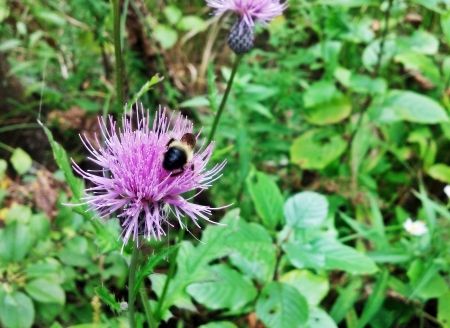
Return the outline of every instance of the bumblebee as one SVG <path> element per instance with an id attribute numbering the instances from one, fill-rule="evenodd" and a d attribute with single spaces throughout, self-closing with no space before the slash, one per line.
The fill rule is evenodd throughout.
<path id="1" fill-rule="evenodd" d="M 171 172 L 170 176 L 174 177 L 179 175 L 183 173 L 186 168 L 188 163 L 192 160 L 193 156 L 193 149 L 196 143 L 196 139 L 194 134 L 190 133 L 185 133 L 179 141 L 173 138 L 168 141 L 167 147 L 167 151 L 165 152 L 162 164 L 165 170 Z M 193 170 L 193 165 L 191 167 Z"/>

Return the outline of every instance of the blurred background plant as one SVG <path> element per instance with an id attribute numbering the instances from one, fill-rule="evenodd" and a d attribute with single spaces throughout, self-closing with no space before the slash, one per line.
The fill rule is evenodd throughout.
<path id="1" fill-rule="evenodd" d="M 444 186 L 450 183 L 449 148 L 450 1 L 290 0 L 288 9 L 265 29 L 257 25 L 255 49 L 243 57 L 215 137 L 216 145 L 211 164 L 227 159 L 224 175 L 209 191 L 196 197 L 196 201 L 212 206 L 234 203 L 233 208 L 219 212 L 213 219 L 229 226 L 207 226 L 203 233 L 192 225 L 175 257 L 167 255 L 155 268 L 155 262 L 139 275 L 150 298 L 139 297 L 137 324 L 143 326 L 149 306 L 166 327 L 375 327 L 450 327 L 449 252 L 450 215 Z M 82 197 L 83 183 L 70 172 L 69 156 L 86 169 L 91 168 L 77 134 L 93 138 L 97 130 L 97 116 L 116 111 L 116 99 L 111 4 L 104 1 L 74 0 L 70 1 L 32 0 L 0 2 L 0 283 L 0 323 L 5 327 L 126 327 L 125 307 L 119 303 L 126 300 L 129 247 L 120 255 L 118 219 L 98 220 L 80 208 L 63 206 Z M 234 55 L 227 45 L 227 34 L 234 21 L 229 15 L 213 16 L 203 1 L 126 1 L 121 2 L 124 61 L 123 66 L 124 101 L 132 102 L 142 86 L 158 73 L 165 79 L 139 98 L 154 113 L 159 105 L 184 112 L 207 136 L 230 74 Z M 142 253 L 141 263 L 179 241 L 177 229 L 171 230 L 166 241 L 147 243 Z M 402 227 L 409 218 L 424 222 L 428 231 L 416 236 Z M 175 274 L 166 292 L 164 285 L 170 262 L 176 262 Z M 51 130 L 45 130 L 36 123 L 37 118 Z"/>

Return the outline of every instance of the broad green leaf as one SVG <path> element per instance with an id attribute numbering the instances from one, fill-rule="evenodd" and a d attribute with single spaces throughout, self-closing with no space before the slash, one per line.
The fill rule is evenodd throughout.
<path id="1" fill-rule="evenodd" d="M 182 31 L 190 31 L 192 30 L 201 31 L 205 30 L 206 26 L 207 26 L 204 20 L 201 18 L 197 16 L 192 15 L 189 15 L 182 17 L 180 21 L 178 23 L 176 27 Z"/>
<path id="2" fill-rule="evenodd" d="M 21 40 L 17 39 L 10 39 L 0 43 L 0 52 L 5 52 L 11 49 L 21 46 L 22 43 Z"/>
<path id="3" fill-rule="evenodd" d="M 314 274 L 308 270 L 291 270 L 280 277 L 279 281 L 293 286 L 305 297 L 310 307 L 318 305 L 321 301 L 327 294 L 329 290 L 329 283 L 327 278 L 319 276 Z"/>
<path id="4" fill-rule="evenodd" d="M 4 176 L 4 174 L 6 171 L 8 165 L 6 160 L 2 159 L 0 159 L 0 180 L 2 180 Z"/>
<path id="5" fill-rule="evenodd" d="M 232 264 L 239 269 L 242 273 L 248 277 L 256 279 L 261 282 L 272 281 L 276 263 L 276 248 L 268 231 L 263 227 L 255 223 L 248 223 L 241 220 L 230 226 L 233 231 L 225 241 L 224 245 L 232 250 L 229 255 Z"/>
<path id="6" fill-rule="evenodd" d="M 135 288 L 135 295 L 140 290 L 143 280 L 151 274 L 153 273 L 153 269 L 154 269 L 156 265 L 158 265 L 160 261 L 168 257 L 171 253 L 177 249 L 178 249 L 179 245 L 175 245 L 167 248 L 158 254 L 152 254 L 150 255 L 148 260 L 139 270 L 136 275 Z"/>
<path id="7" fill-rule="evenodd" d="M 153 28 L 153 35 L 155 38 L 161 45 L 163 49 L 168 49 L 172 47 L 176 44 L 178 38 L 178 34 L 175 30 L 168 26 L 161 24 L 158 25 Z"/>
<path id="8" fill-rule="evenodd" d="M 386 297 L 386 293 L 388 282 L 389 274 L 389 270 L 383 270 L 382 274 L 379 277 L 369 297 L 369 298 L 365 304 L 363 311 L 359 319 L 357 327 L 360 328 L 364 328 L 368 322 L 370 322 L 371 318 L 375 316 L 382 305 Z"/>
<path id="9" fill-rule="evenodd" d="M 340 323 L 344 318 L 349 310 L 353 309 L 353 304 L 358 300 L 361 295 L 362 291 L 363 281 L 361 278 L 357 277 L 352 279 L 346 287 L 339 291 L 339 295 L 337 299 L 331 308 L 330 315 L 336 323 Z"/>
<path id="10" fill-rule="evenodd" d="M 31 168 L 32 164 L 32 160 L 30 156 L 23 150 L 20 148 L 16 148 L 13 152 L 10 161 L 12 165 L 16 171 L 19 175 L 23 175 L 25 173 Z"/>
<path id="11" fill-rule="evenodd" d="M 65 304 L 65 293 L 59 284 L 53 282 L 45 279 L 35 279 L 25 284 L 25 290 L 30 297 L 37 301 L 44 303 L 52 303 Z"/>
<path id="12" fill-rule="evenodd" d="M 450 310 L 449 312 L 450 306 L 450 291 L 448 291 L 448 292 L 442 295 L 438 298 L 438 302 L 437 317 L 440 322 L 443 326 L 443 328 L 450 328 Z"/>
<path id="13" fill-rule="evenodd" d="M 120 312 L 121 310 L 119 302 L 116 301 L 115 295 L 111 294 L 108 290 L 104 285 L 96 287 L 95 286 L 94 290 L 97 296 L 110 307 L 111 311 L 115 311 Z"/>
<path id="14" fill-rule="evenodd" d="M 322 239 L 317 241 L 314 245 L 314 248 L 324 253 L 325 257 L 325 269 L 336 269 L 356 274 L 371 274 L 376 272 L 378 268 L 372 259 L 351 247 L 347 246 L 335 241 Z"/>
<path id="15" fill-rule="evenodd" d="M 210 106 L 210 101 L 204 96 L 198 96 L 184 101 L 178 105 L 180 108 L 189 107 L 206 107 Z"/>
<path id="16" fill-rule="evenodd" d="M 450 166 L 447 165 L 442 163 L 438 163 L 431 166 L 427 171 L 428 174 L 433 178 L 440 181 L 450 184 Z"/>
<path id="17" fill-rule="evenodd" d="M 164 6 L 163 10 L 162 10 L 164 15 L 168 21 L 171 25 L 175 25 L 181 18 L 182 16 L 182 12 L 178 7 L 171 5 L 166 5 L 168 6 Z"/>
<path id="18" fill-rule="evenodd" d="M 32 217 L 32 212 L 30 207 L 28 206 L 17 204 L 19 205 L 12 205 L 12 206 L 8 211 L 5 218 L 5 221 L 7 224 L 15 222 L 28 226 Z"/>
<path id="19" fill-rule="evenodd" d="M 440 82 L 440 72 L 438 67 L 432 59 L 428 56 L 420 53 L 408 51 L 395 56 L 395 61 L 404 65 L 405 69 L 421 73 L 433 83 L 436 84 Z"/>
<path id="20" fill-rule="evenodd" d="M 25 270 L 28 279 L 37 278 L 48 278 L 49 281 L 54 280 L 55 280 L 55 277 L 59 275 L 62 271 L 60 270 L 62 270 L 61 266 L 59 262 L 55 260 L 47 263 L 38 263 L 32 264 L 26 267 Z"/>
<path id="21" fill-rule="evenodd" d="M 24 259 L 28 253 L 32 244 L 33 240 L 32 235 L 28 227 L 16 221 L 14 221 L 6 226 L 2 233 L 0 240 L 0 257 L 3 261 L 8 262 L 18 262 Z"/>
<path id="22" fill-rule="evenodd" d="M 6 328 L 28 328 L 32 326 L 34 321 L 35 311 L 31 299 L 23 293 L 16 291 L 10 294 L 5 293 L 1 288 L 0 291 L 0 320 Z"/>
<path id="23" fill-rule="evenodd" d="M 309 328 L 337 328 L 337 326 L 333 319 L 323 310 L 322 309 L 317 307 L 314 307 L 310 309 L 310 311 L 308 321 L 306 327 Z"/>
<path id="24" fill-rule="evenodd" d="M 256 305 L 256 316 L 264 323 L 267 328 L 292 327 L 306 327 L 306 323 L 308 319 L 309 312 L 307 302 L 303 296 L 299 293 L 297 289 L 290 285 L 277 282 L 273 282 L 264 286 L 258 299 Z"/>
<path id="25" fill-rule="evenodd" d="M 348 87 L 353 91 L 358 93 L 367 94 L 384 94 L 387 89 L 387 83 L 385 79 L 381 78 L 371 78 L 370 76 L 351 73 L 348 83 Z"/>
<path id="26" fill-rule="evenodd" d="M 291 264 L 296 267 L 300 269 L 307 268 L 313 268 L 319 270 L 325 268 L 325 254 L 321 251 L 315 248 L 310 244 L 305 244 L 300 241 L 291 242 L 285 243 L 282 247 L 286 254 Z"/>
<path id="27" fill-rule="evenodd" d="M 252 199 L 255 206 L 256 211 L 261 219 L 265 227 L 272 230 L 283 220 L 283 197 L 277 185 L 269 176 L 262 172 L 255 171 L 249 175 L 246 181 Z"/>
<path id="28" fill-rule="evenodd" d="M 411 50 L 420 53 L 429 55 L 433 55 L 437 53 L 439 45 L 439 42 L 435 35 L 431 33 L 424 30 L 415 30 L 411 36 L 407 37 L 401 37 L 397 38 L 397 44 L 399 48 L 403 48 L 404 48 L 406 52 L 411 51 Z M 401 52 L 404 49 L 400 49 Z"/>
<path id="29" fill-rule="evenodd" d="M 446 122 L 449 120 L 445 110 L 438 102 L 428 97 L 411 91 L 397 90 L 391 90 L 387 95 L 382 105 L 381 117 L 390 117 L 390 121 L 395 121 L 402 120 L 419 123 L 432 124 Z"/>
<path id="30" fill-rule="evenodd" d="M 220 264 L 209 267 L 210 276 L 208 280 L 191 284 L 187 287 L 187 291 L 196 301 L 213 310 L 222 309 L 238 310 L 254 300 L 257 295 L 257 291 L 250 279 L 243 276 L 241 274 L 225 265 Z"/>
<path id="31" fill-rule="evenodd" d="M 290 148 L 290 154 L 291 162 L 298 165 L 303 169 L 323 169 L 341 156 L 347 147 L 347 142 L 339 134 L 329 133 L 325 130 L 319 129 L 314 129 L 306 132 L 295 139 Z"/>
<path id="32" fill-rule="evenodd" d="M 420 259 L 416 259 L 411 265 L 407 272 L 410 282 L 414 289 L 413 294 L 409 297 L 412 298 L 416 295 L 426 300 L 432 298 L 437 298 L 449 291 L 448 285 L 440 274 L 440 271 L 443 267 L 439 260 L 434 260 L 428 263 L 426 263 Z"/>
<path id="33" fill-rule="evenodd" d="M 328 214 L 328 202 L 325 197 L 317 193 L 310 191 L 304 191 L 306 192 L 301 192 L 289 198 L 284 205 L 284 213 L 287 225 L 298 228 L 305 228 L 316 227 L 322 225 Z"/>
<path id="34" fill-rule="evenodd" d="M 372 226 L 376 233 L 380 237 L 376 240 L 379 241 L 376 246 L 381 249 L 388 247 L 388 241 L 386 237 L 385 230 L 384 221 L 376 196 L 369 192 L 368 196 L 370 203 L 370 219 Z"/>
<path id="35" fill-rule="evenodd" d="M 350 100 L 346 96 L 342 95 L 331 99 L 328 101 L 320 103 L 312 107 L 305 108 L 304 114 L 305 120 L 312 124 L 320 125 L 324 125 L 333 124 L 340 122 L 346 118 L 350 115 L 352 106 Z"/>
<path id="36" fill-rule="evenodd" d="M 380 40 L 378 39 L 372 42 L 365 48 L 363 52 L 362 59 L 363 63 L 367 70 L 372 72 L 379 61 L 380 51 Z M 381 54 L 381 59 L 380 63 L 383 65 L 390 61 L 395 54 L 397 50 L 396 43 L 394 40 L 387 38 L 384 43 L 383 50 Z"/>

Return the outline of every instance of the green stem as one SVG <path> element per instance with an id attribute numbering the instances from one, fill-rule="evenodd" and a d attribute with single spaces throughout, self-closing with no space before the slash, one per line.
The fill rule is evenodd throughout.
<path id="1" fill-rule="evenodd" d="M 123 99 L 122 76 L 122 58 L 121 41 L 120 32 L 121 28 L 120 15 L 120 7 L 119 0 L 112 0 L 113 6 L 113 34 L 114 38 L 115 60 L 116 86 L 117 100 L 117 110 L 120 118 L 122 117 L 123 109 Z"/>
<path id="2" fill-rule="evenodd" d="M 138 261 L 139 249 L 137 240 L 135 245 L 134 245 L 131 257 L 129 269 L 128 293 L 128 304 L 129 324 L 130 328 L 136 328 L 135 315 L 135 309 L 134 307 L 135 297 L 134 293 L 135 285 L 136 270 Z"/>
<path id="3" fill-rule="evenodd" d="M 173 255 L 171 259 L 168 273 L 165 282 L 161 296 L 158 300 L 156 309 L 155 310 L 155 317 L 158 323 L 159 322 L 161 321 L 162 315 L 161 311 L 168 289 L 170 282 L 174 275 L 176 263 L 176 260 L 179 248 L 177 248 L 173 253 Z M 180 229 L 178 237 L 178 242 L 181 242 L 183 240 L 185 229 Z"/>
<path id="4" fill-rule="evenodd" d="M 228 83 L 225 92 L 218 110 L 214 120 L 212 128 L 207 141 L 206 145 L 210 144 L 214 136 L 222 113 L 229 94 L 231 89 L 232 84 L 240 62 L 242 58 L 242 55 L 237 55 L 235 58 L 232 69 L 231 75 L 228 81 Z"/>
<path id="5" fill-rule="evenodd" d="M 141 297 L 141 301 L 143 305 L 149 327 L 150 328 L 158 328 L 158 326 L 153 315 L 150 302 L 147 293 L 143 287 L 142 289 L 139 293 Z"/>

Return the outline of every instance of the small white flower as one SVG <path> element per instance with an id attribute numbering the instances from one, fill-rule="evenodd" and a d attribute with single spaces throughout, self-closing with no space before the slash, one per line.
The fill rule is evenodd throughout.
<path id="1" fill-rule="evenodd" d="M 128 303 L 126 302 L 120 302 L 120 309 L 123 311 L 127 311 L 128 309 Z"/>
<path id="2" fill-rule="evenodd" d="M 450 185 L 446 185 L 443 190 L 445 194 L 446 194 L 449 199 L 450 197 Z"/>
<path id="3" fill-rule="evenodd" d="M 404 229 L 409 233 L 412 235 L 416 236 L 420 236 L 428 232 L 428 229 L 423 221 L 415 221 L 415 222 L 410 218 L 408 218 L 403 224 Z"/>

